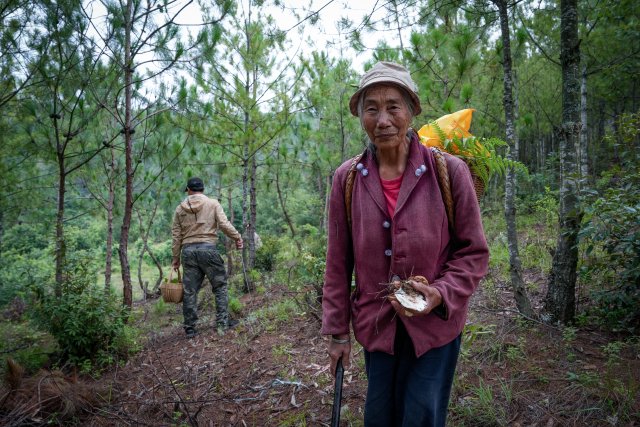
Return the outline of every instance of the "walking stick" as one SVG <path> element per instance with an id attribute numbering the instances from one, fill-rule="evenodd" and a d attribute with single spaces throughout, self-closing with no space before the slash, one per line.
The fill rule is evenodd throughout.
<path id="1" fill-rule="evenodd" d="M 342 357 L 340 357 L 337 362 L 335 383 L 333 404 L 332 415 L 331 427 L 338 427 L 340 420 L 340 414 L 342 395 L 342 387 L 343 383 L 344 369 L 342 363 Z"/>

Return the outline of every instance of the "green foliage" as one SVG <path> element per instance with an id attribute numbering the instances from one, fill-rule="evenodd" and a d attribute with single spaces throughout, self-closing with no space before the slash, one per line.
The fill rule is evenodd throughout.
<path id="1" fill-rule="evenodd" d="M 28 287 L 33 285 L 50 282 L 53 277 L 53 261 L 48 250 L 36 249 L 26 254 L 22 254 L 16 251 L 9 251 L 2 254 L 2 265 L 0 268 L 0 306 L 4 306 L 17 295 L 25 295 Z"/>
<path id="2" fill-rule="evenodd" d="M 254 265 L 257 270 L 264 272 L 271 272 L 274 270 L 276 263 L 276 258 L 280 250 L 280 243 L 277 237 L 267 236 L 262 240 L 262 246 L 256 252 L 255 264 Z"/>
<path id="3" fill-rule="evenodd" d="M 535 215 L 546 224 L 555 224 L 558 220 L 558 196 L 557 192 L 552 192 L 550 187 L 546 186 L 543 194 L 537 194 L 533 199 L 531 205 Z"/>
<path id="4" fill-rule="evenodd" d="M 238 314 L 242 312 L 243 306 L 242 302 L 236 297 L 230 297 L 228 303 L 228 309 L 231 313 Z"/>
<path id="5" fill-rule="evenodd" d="M 510 167 L 524 174 L 528 173 L 526 166 L 521 162 L 504 157 L 497 152 L 498 147 L 507 147 L 506 142 L 498 138 L 491 138 L 461 137 L 455 134 L 452 138 L 448 138 L 444 132 L 435 121 L 429 123 L 434 128 L 443 144 L 444 151 L 457 156 L 464 160 L 468 165 L 472 173 L 478 177 L 486 187 L 494 174 L 500 177 L 505 176 Z"/>
<path id="6" fill-rule="evenodd" d="M 483 325 L 478 323 L 467 323 L 464 328 L 464 331 L 462 335 L 462 342 L 461 355 L 468 358 L 471 353 L 471 348 L 476 341 L 480 338 L 486 336 L 495 336 L 495 332 L 496 326 L 491 324 L 487 325 Z"/>
<path id="7" fill-rule="evenodd" d="M 53 276 L 53 265 L 52 250 L 48 232 L 45 223 L 21 223 L 7 229 L 3 236 L 0 269 L 0 306 L 4 306 L 16 296 L 24 296 L 29 286 L 50 281 Z"/>
<path id="8" fill-rule="evenodd" d="M 135 333 L 125 326 L 127 312 L 119 303 L 112 293 L 105 293 L 104 289 L 95 284 L 95 272 L 92 268 L 90 260 L 81 259 L 66 269 L 66 279 L 63 283 L 61 296 L 55 296 L 45 285 L 34 286 L 35 298 L 31 313 L 37 324 L 55 338 L 63 359 L 79 366 L 89 361 L 98 366 L 109 364 L 117 357 L 126 356 L 129 351 L 135 350 Z"/>
<path id="9" fill-rule="evenodd" d="M 10 357 L 23 366 L 28 374 L 36 371 L 46 364 L 49 358 L 49 355 L 53 353 L 56 347 L 55 343 L 51 336 L 35 328 L 29 319 L 21 322 L 0 322 L 0 356 L 0 369 L 4 369 L 6 365 L 4 361 L 6 357 Z"/>
<path id="10" fill-rule="evenodd" d="M 593 291 L 598 315 L 609 324 L 617 329 L 622 328 L 631 332 L 637 331 L 640 326 L 640 312 L 636 309 L 640 304 L 640 189 L 640 174 L 628 175 L 624 180 L 635 181 L 635 184 L 606 190 L 603 195 L 586 205 L 586 221 L 580 235 L 586 241 L 586 252 L 581 274 L 589 281 L 596 279 L 601 284 Z"/>
<path id="11" fill-rule="evenodd" d="M 481 378 L 479 384 L 470 388 L 470 396 L 459 404 L 452 408 L 453 413 L 464 420 L 470 422 L 470 425 L 493 426 L 501 426 L 507 424 L 507 417 L 503 406 L 495 403 L 500 396 L 495 395 L 491 385 L 486 383 Z"/>
<path id="12" fill-rule="evenodd" d="M 623 165 L 604 173 L 598 184 L 600 190 L 591 191 L 586 197 L 584 223 L 580 234 L 585 248 L 585 255 L 581 271 L 582 279 L 588 284 L 597 282 L 597 286 L 590 286 L 594 304 L 593 313 L 609 326 L 616 330 L 622 330 L 633 333 L 640 331 L 640 261 L 640 161 L 637 156 L 640 147 L 638 137 L 640 130 L 640 114 L 622 117 L 617 138 Z"/>
<path id="13" fill-rule="evenodd" d="M 249 317 L 249 323 L 258 319 L 275 322 L 287 322 L 296 314 L 300 312 L 295 302 L 291 299 L 284 299 L 276 303 L 262 308 L 251 313 Z"/>
<path id="14" fill-rule="evenodd" d="M 163 298 L 158 298 L 153 306 L 153 312 L 157 315 L 164 315 L 170 312 L 172 307 L 171 308 L 172 304 L 166 303 Z"/>

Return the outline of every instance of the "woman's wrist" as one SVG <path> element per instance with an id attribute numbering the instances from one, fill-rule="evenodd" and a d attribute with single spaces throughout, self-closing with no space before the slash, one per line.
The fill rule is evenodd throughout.
<path id="1" fill-rule="evenodd" d="M 340 334 L 336 335 L 332 335 L 330 340 L 334 343 L 339 344 L 346 344 L 350 342 L 350 336 L 347 334 Z"/>

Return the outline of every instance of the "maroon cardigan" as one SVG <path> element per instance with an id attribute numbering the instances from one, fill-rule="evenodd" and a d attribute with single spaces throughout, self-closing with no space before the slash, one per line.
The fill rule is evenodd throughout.
<path id="1" fill-rule="evenodd" d="M 418 357 L 431 349 L 447 344 L 459 335 L 465 325 L 469 299 L 487 270 L 489 254 L 470 173 L 466 163 L 454 156 L 447 156 L 455 214 L 455 237 L 450 234 L 447 216 L 435 173 L 435 162 L 431 152 L 413 137 L 393 220 L 389 218 L 376 162 L 367 151 L 360 162 L 364 167 L 356 174 L 352 198 L 352 229 L 348 228 L 345 204 L 345 183 L 350 161 L 345 162 L 338 168 L 334 177 L 329 207 L 328 244 L 323 299 L 322 334 L 347 334 L 351 320 L 356 339 L 369 351 L 381 351 L 393 355 L 396 321 L 402 320 L 412 340 Z M 423 275 L 441 292 L 447 316 L 438 316 L 433 312 L 426 316 L 415 317 L 398 316 L 386 298 L 385 284 L 395 274 L 402 279 L 414 275 Z M 355 266 L 355 289 L 351 292 L 352 274 Z"/>

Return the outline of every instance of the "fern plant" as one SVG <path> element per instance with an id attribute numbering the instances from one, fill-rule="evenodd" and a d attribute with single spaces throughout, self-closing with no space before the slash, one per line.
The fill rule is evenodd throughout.
<path id="1" fill-rule="evenodd" d="M 518 161 L 506 158 L 497 152 L 497 147 L 506 147 L 507 143 L 503 140 L 495 137 L 490 138 L 462 137 L 454 133 L 452 137 L 448 137 L 434 120 L 431 124 L 442 142 L 442 149 L 448 153 L 457 156 L 465 161 L 474 175 L 478 177 L 486 187 L 491 177 L 495 174 L 501 177 L 505 176 L 508 169 L 512 168 L 524 174 L 528 174 L 528 170 L 524 164 Z"/>

